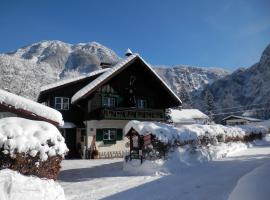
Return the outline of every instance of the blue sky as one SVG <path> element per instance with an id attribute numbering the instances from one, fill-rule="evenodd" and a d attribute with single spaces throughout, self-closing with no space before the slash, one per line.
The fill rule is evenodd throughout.
<path id="1" fill-rule="evenodd" d="M 112 49 L 121 57 L 128 47 L 139 53 L 149 62 L 153 64 L 168 65 L 184 64 L 211 67 L 223 67 L 231 71 L 239 67 L 247 67 L 258 61 L 263 50 L 270 42 L 270 0 L 157 0 L 60 0 L 16 0 L 0 0 L 0 52 L 7 52 L 28 44 L 42 40 L 59 40 L 70 43 L 74 43 L 96 41 Z"/>

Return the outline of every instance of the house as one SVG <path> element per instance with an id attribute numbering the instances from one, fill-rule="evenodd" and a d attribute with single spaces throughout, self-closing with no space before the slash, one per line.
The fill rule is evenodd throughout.
<path id="1" fill-rule="evenodd" d="M 229 115 L 231 116 L 225 117 L 226 118 L 222 119 L 222 123 L 226 125 L 234 126 L 235 125 L 243 125 L 247 124 L 254 123 L 262 122 L 264 120 L 249 117 L 239 116 L 233 115 Z"/>
<path id="2" fill-rule="evenodd" d="M 130 120 L 153 121 L 165 121 L 165 109 L 181 105 L 181 101 L 179 98 L 158 75 L 139 55 L 128 52 L 127 57 L 112 67 L 99 70 L 93 72 L 76 78 L 60 81 L 54 84 L 48 85 L 42 88 L 38 100 L 39 102 L 43 102 L 47 105 L 58 110 L 62 113 L 65 123 L 61 131 L 66 139 L 66 142 L 70 150 L 74 152 L 83 152 L 87 149 L 86 157 L 96 157 L 100 158 L 117 157 L 122 157 L 125 152 L 129 150 L 129 142 L 123 135 L 123 129 Z"/>
<path id="3" fill-rule="evenodd" d="M 0 118 L 11 117 L 20 117 L 33 120 L 45 121 L 50 123 L 58 127 L 63 125 L 63 121 L 61 113 L 56 110 L 41 104 L 25 98 L 0 89 Z"/>
<path id="4" fill-rule="evenodd" d="M 174 125 L 177 127 L 184 125 L 193 124 L 206 124 L 210 122 L 210 120 L 208 116 L 199 110 L 197 109 L 183 109 L 179 110 L 175 109 L 170 109 L 170 111 L 169 115 Z"/>

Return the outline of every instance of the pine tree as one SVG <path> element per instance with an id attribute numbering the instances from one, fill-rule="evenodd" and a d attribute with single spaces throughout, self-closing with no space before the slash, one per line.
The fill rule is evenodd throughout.
<path id="1" fill-rule="evenodd" d="M 214 105 L 214 98 L 210 90 L 208 88 L 205 92 L 204 97 L 205 109 L 207 113 L 207 114 L 210 118 L 212 121 L 213 117 L 213 111 L 215 106 Z"/>

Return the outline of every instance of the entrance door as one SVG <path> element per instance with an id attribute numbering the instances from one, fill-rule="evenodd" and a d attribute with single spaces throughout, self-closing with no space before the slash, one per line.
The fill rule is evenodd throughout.
<path id="1" fill-rule="evenodd" d="M 78 154 L 76 146 L 76 128 L 70 128 L 68 129 L 63 129 L 63 135 L 65 138 L 65 142 L 69 150 L 68 155 L 65 157 L 70 158 L 78 158 Z"/>

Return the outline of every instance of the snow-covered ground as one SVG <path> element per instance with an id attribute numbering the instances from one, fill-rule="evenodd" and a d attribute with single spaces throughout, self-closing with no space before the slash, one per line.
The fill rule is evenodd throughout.
<path id="1" fill-rule="evenodd" d="M 82 200 L 97 199 L 108 199 L 112 200 L 119 199 L 164 199 L 173 200 L 178 199 L 207 200 L 216 199 L 221 200 L 230 198 L 230 200 L 239 199 L 258 199 L 263 200 L 270 196 L 270 192 L 267 188 L 270 184 L 269 165 L 270 167 L 270 143 L 264 142 L 244 150 L 229 154 L 229 157 L 209 162 L 199 163 L 187 167 L 179 168 L 178 171 L 168 175 L 148 176 L 136 176 L 122 170 L 122 159 L 108 160 L 64 160 L 63 167 L 60 176 L 60 183 L 64 189 L 67 200 L 73 200 L 78 199 Z"/>

